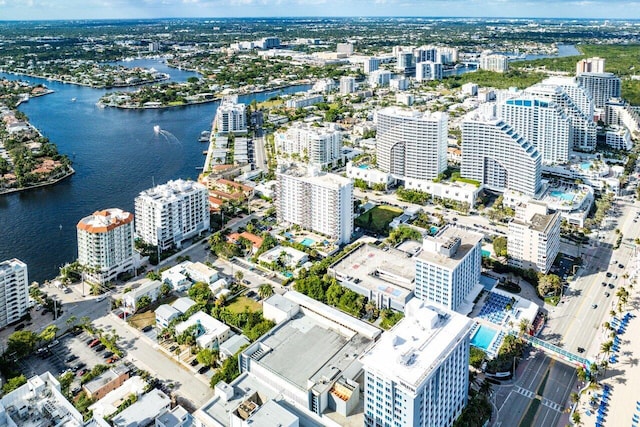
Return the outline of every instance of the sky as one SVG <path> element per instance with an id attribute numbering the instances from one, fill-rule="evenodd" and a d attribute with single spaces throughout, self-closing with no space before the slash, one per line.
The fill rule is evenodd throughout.
<path id="1" fill-rule="evenodd" d="M 167 18 L 176 17 L 262 17 L 329 16 L 452 16 L 475 17 L 545 17 L 568 18 L 609 18 L 640 19 L 640 0 L 358 0 L 0 0 L 0 20 L 83 19 Z"/>

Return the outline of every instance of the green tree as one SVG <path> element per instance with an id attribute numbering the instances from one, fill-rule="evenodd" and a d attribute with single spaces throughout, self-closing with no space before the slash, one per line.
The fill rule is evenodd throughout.
<path id="1" fill-rule="evenodd" d="M 137 311 L 142 311 L 149 307 L 151 303 L 151 298 L 147 295 L 143 295 L 143 296 L 139 298 L 136 304 Z"/>
<path id="2" fill-rule="evenodd" d="M 493 239 L 493 245 L 494 251 L 498 257 L 503 257 L 507 256 L 507 238 L 503 236 L 498 236 Z"/>
<path id="3" fill-rule="evenodd" d="M 20 375 L 15 377 L 11 378 L 3 385 L 2 389 L 3 393 L 7 394 L 25 384 L 26 384 L 27 380 L 25 376 L 24 375 Z"/>
<path id="4" fill-rule="evenodd" d="M 206 348 L 198 352 L 196 357 L 199 363 L 206 366 L 214 366 L 214 365 L 218 359 L 218 355 L 219 355 L 218 351 L 214 351 L 210 349 Z"/>
<path id="5" fill-rule="evenodd" d="M 189 289 L 188 294 L 196 303 L 206 303 L 210 299 L 212 295 L 211 291 L 209 287 L 206 283 L 202 282 L 197 282 Z"/>
<path id="6" fill-rule="evenodd" d="M 538 283 L 537 288 L 538 294 L 543 297 L 549 295 L 558 295 L 562 289 L 562 285 L 560 277 L 554 274 L 540 274 Z"/>
<path id="7" fill-rule="evenodd" d="M 10 355 L 15 354 L 15 357 L 20 358 L 32 352 L 34 349 L 38 340 L 38 335 L 32 331 L 26 330 L 17 331 L 9 336 L 7 344 L 7 353 Z"/>
<path id="8" fill-rule="evenodd" d="M 38 335 L 38 339 L 39 341 L 48 342 L 54 340 L 59 329 L 56 325 L 49 325 Z"/>
<path id="9" fill-rule="evenodd" d="M 272 285 L 266 283 L 259 286 L 258 291 L 258 295 L 263 299 L 264 299 L 268 298 L 274 294 L 274 290 Z"/>

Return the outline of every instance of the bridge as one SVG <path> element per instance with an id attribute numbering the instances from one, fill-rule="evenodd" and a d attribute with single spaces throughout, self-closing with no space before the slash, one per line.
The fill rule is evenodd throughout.
<path id="1" fill-rule="evenodd" d="M 525 334 L 523 337 L 526 341 L 534 347 L 540 349 L 552 357 L 568 362 L 577 367 L 582 367 L 588 372 L 592 362 L 585 358 L 568 351 L 565 349 L 533 336 L 529 336 Z"/>

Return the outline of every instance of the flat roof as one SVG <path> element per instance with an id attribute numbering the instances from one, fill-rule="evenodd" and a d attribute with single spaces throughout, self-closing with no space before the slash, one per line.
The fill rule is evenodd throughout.
<path id="1" fill-rule="evenodd" d="M 258 408 L 251 416 L 249 419 L 249 424 L 254 427 L 262 427 L 285 426 L 297 424 L 298 417 L 273 400 L 269 400 Z"/>
<path id="2" fill-rule="evenodd" d="M 119 427 L 124 427 L 144 425 L 154 420 L 156 415 L 166 408 L 170 407 L 171 403 L 171 399 L 166 394 L 159 390 L 155 389 L 143 395 L 133 404 L 114 417 L 112 421 L 114 426 Z"/>
<path id="3" fill-rule="evenodd" d="M 426 236 L 424 239 L 423 250 L 417 256 L 418 259 L 450 269 L 454 269 L 467 255 L 476 245 L 481 244 L 483 238 L 482 234 L 470 231 L 454 226 L 448 225 L 440 230 L 435 236 Z M 460 238 L 460 246 L 453 255 L 449 257 L 434 250 L 434 246 L 446 245 L 454 238 Z"/>
<path id="4" fill-rule="evenodd" d="M 291 319 L 283 323 L 243 353 L 251 356 L 253 361 L 305 391 L 326 380 L 334 379 L 354 363 L 359 363 L 356 358 L 371 344 L 371 340 L 359 334 L 355 334 L 351 337 L 342 334 L 337 330 L 309 315 L 299 313 Z M 253 353 L 260 349 L 264 351 L 255 357 Z"/>
<path id="5" fill-rule="evenodd" d="M 405 295 L 413 291 L 415 275 L 415 260 L 404 252 L 393 248 L 383 250 L 371 244 L 366 244 L 361 246 L 336 263 L 330 268 L 339 279 L 353 282 L 355 278 L 360 280 L 356 285 L 379 292 L 388 287 L 392 296 L 396 297 L 400 294 Z"/>
<path id="6" fill-rule="evenodd" d="M 381 337 L 360 359 L 366 369 L 377 372 L 382 376 L 407 385 L 416 389 L 437 369 L 440 364 L 465 336 L 469 334 L 472 322 L 469 318 L 449 310 L 432 305 L 428 305 L 415 297 L 405 307 L 406 316 L 391 330 L 383 333 Z"/>

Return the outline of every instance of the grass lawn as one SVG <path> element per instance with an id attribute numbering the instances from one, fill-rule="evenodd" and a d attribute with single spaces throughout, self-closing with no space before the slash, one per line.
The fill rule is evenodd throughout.
<path id="1" fill-rule="evenodd" d="M 402 214 L 403 210 L 390 206 L 383 205 L 381 206 L 377 206 L 361 215 L 355 220 L 355 226 L 363 228 L 379 233 L 387 234 L 389 223 L 396 217 Z"/>
<path id="2" fill-rule="evenodd" d="M 246 306 L 250 312 L 262 311 L 262 304 L 244 296 L 240 296 L 233 300 L 230 304 L 226 306 L 229 310 L 231 312 L 235 314 L 242 313 L 245 311 Z"/>
<path id="3" fill-rule="evenodd" d="M 138 329 L 141 329 L 149 325 L 155 325 L 155 315 L 154 311 L 148 311 L 142 313 L 136 314 L 128 318 L 127 320 L 129 324 Z"/>
<path id="4" fill-rule="evenodd" d="M 258 103 L 259 108 L 271 108 L 279 106 L 284 104 L 284 100 L 280 99 L 276 99 L 274 100 L 266 101 Z"/>

